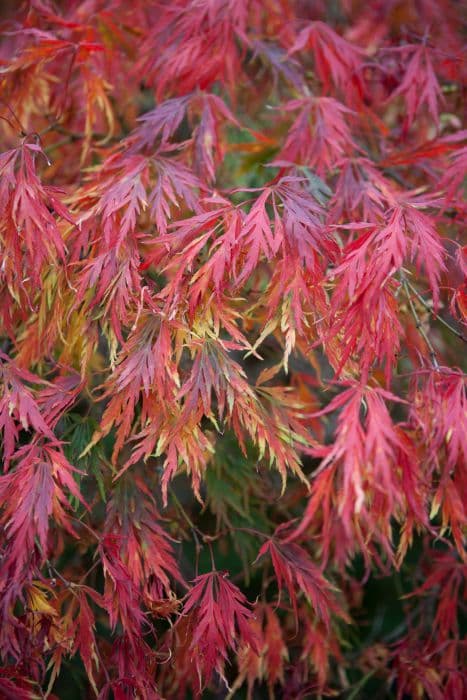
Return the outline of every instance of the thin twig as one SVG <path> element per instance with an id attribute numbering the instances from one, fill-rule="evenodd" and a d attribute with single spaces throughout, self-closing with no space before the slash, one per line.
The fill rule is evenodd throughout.
<path id="1" fill-rule="evenodd" d="M 449 323 L 434 310 L 423 297 L 413 285 L 406 279 L 406 284 L 416 297 L 429 312 L 458 338 L 467 343 L 467 339 L 462 333 L 458 331 Z"/>
<path id="2" fill-rule="evenodd" d="M 235 531 L 244 532 L 251 535 L 265 538 L 270 540 L 271 536 L 267 534 L 252 528 L 244 527 L 234 527 L 230 530 Z"/>
<path id="3" fill-rule="evenodd" d="M 49 153 L 65 145 L 67 145 L 73 142 L 73 139 L 70 137 L 66 137 L 49 145 L 44 149 L 46 153 Z"/>
<path id="4" fill-rule="evenodd" d="M 47 567 L 49 571 L 49 575 L 53 573 L 54 577 L 50 576 L 50 578 L 57 578 L 64 584 L 66 588 L 72 588 L 75 584 L 63 577 L 56 567 L 55 567 L 48 558 L 45 561 Z"/>
<path id="5" fill-rule="evenodd" d="M 180 501 L 176 495 L 174 489 L 170 487 L 169 490 L 172 497 L 179 511 L 189 526 L 192 530 L 197 531 L 198 529 L 193 522 L 183 507 Z"/>
<path id="6" fill-rule="evenodd" d="M 404 273 L 401 270 L 400 274 L 402 283 L 403 284 L 411 311 L 414 318 L 416 327 L 420 334 L 423 338 L 428 348 L 432 365 L 435 369 L 439 370 L 440 365 L 439 364 L 436 355 L 436 351 L 423 326 L 410 294 L 408 283 Z"/>

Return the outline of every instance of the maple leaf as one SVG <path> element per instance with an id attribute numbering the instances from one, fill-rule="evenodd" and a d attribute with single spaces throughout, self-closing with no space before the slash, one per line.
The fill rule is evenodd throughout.
<path id="1" fill-rule="evenodd" d="M 99 699 L 115 698 L 115 700 L 126 700 L 130 697 L 140 697 L 144 700 L 163 700 L 159 692 L 154 678 L 155 672 L 155 655 L 148 644 L 142 638 L 130 638 L 127 634 L 117 636 L 112 646 L 111 661 L 116 670 L 116 678 L 106 682 L 99 694 Z"/>
<path id="2" fill-rule="evenodd" d="M 71 634 L 73 638 L 73 653 L 79 653 L 91 684 L 97 693 L 97 687 L 95 677 L 95 673 L 99 668 L 99 659 L 97 653 L 97 646 L 95 636 L 95 618 L 87 599 L 85 589 L 76 591 L 78 612 L 75 619 L 72 624 Z M 92 598 L 96 602 L 96 594 L 92 592 Z"/>
<path id="3" fill-rule="evenodd" d="M 347 347 L 342 354 L 337 369 L 339 373 L 356 349 L 361 354 L 363 367 L 369 367 L 375 358 L 380 361 L 385 359 L 387 380 L 390 374 L 394 356 L 398 351 L 402 329 L 397 318 L 397 307 L 394 295 L 397 283 L 392 279 L 396 272 L 402 269 L 405 260 L 415 261 L 418 268 L 425 267 L 431 285 L 435 306 L 439 300 L 439 277 L 444 268 L 443 251 L 438 235 L 430 219 L 411 205 L 396 205 L 388 211 L 387 225 L 380 228 L 369 225 L 369 230 L 360 237 L 350 242 L 344 250 L 340 264 L 329 273 L 331 277 L 337 276 L 338 280 L 333 297 L 332 305 L 335 315 L 331 319 L 329 339 L 341 333 Z M 367 226 L 356 224 L 349 226 L 358 228 Z"/>
<path id="4" fill-rule="evenodd" d="M 191 3 L 187 6 L 184 2 L 177 2 L 165 12 L 159 12 L 146 40 L 141 48 L 141 59 L 138 63 L 137 70 L 140 74 L 146 75 L 149 82 L 156 81 L 156 95 L 160 97 L 165 94 L 168 88 L 184 95 L 197 87 L 205 89 L 220 79 L 228 85 L 233 85 L 240 70 L 240 56 L 237 42 L 245 37 L 247 6 L 246 0 L 216 0 L 208 6 Z M 192 68 L 195 64 L 199 66 L 198 72 L 194 75 Z M 161 79 L 161 66 L 165 67 Z M 153 50 L 157 45 L 158 51 Z"/>
<path id="5" fill-rule="evenodd" d="M 458 465 L 467 462 L 466 420 L 466 390 L 465 377 L 459 372 L 446 371 L 438 373 L 430 371 L 415 378 L 413 389 L 415 393 L 413 402 L 411 406 L 411 414 L 416 426 L 422 431 L 424 441 L 429 441 L 430 449 L 429 454 L 434 463 L 438 464 L 438 451 L 444 450 L 447 458 L 445 469 L 447 474 Z"/>
<path id="6" fill-rule="evenodd" d="M 150 207 L 150 211 L 159 231 L 162 235 L 166 235 L 168 222 L 171 217 L 171 207 L 180 207 L 182 203 L 195 212 L 199 212 L 199 206 L 196 194 L 196 190 L 202 190 L 203 186 L 191 170 L 180 161 L 174 158 L 168 158 L 158 155 L 153 158 L 151 163 L 157 174 L 155 184 L 150 191 L 148 199 Z"/>
<path id="7" fill-rule="evenodd" d="M 348 122 L 352 111 L 333 97 L 307 97 L 293 100 L 281 106 L 281 111 L 287 112 L 300 110 L 299 114 L 290 129 L 282 149 L 273 163 L 279 164 L 284 161 L 304 165 L 316 169 L 317 174 L 321 176 L 331 169 L 344 156 L 359 150 L 352 137 Z"/>
<path id="8" fill-rule="evenodd" d="M 202 105 L 201 118 L 193 133 L 194 165 L 195 169 L 205 182 L 211 182 L 215 180 L 215 163 L 222 162 L 224 152 L 220 135 L 220 125 L 222 121 L 226 121 L 240 128 L 240 123 L 220 98 L 214 94 L 203 94 L 201 99 Z"/>
<path id="9" fill-rule="evenodd" d="M 212 286 L 219 298 L 229 284 L 229 273 L 239 255 L 239 251 L 242 227 L 244 219 L 241 211 L 234 210 L 224 212 L 223 220 L 218 220 L 217 225 L 223 223 L 225 231 L 214 240 L 209 250 L 207 262 L 200 266 L 198 270 L 192 277 L 190 294 L 193 306 L 196 300 Z"/>
<path id="10" fill-rule="evenodd" d="M 143 150 L 147 148 L 154 148 L 155 143 L 160 139 L 162 149 L 176 133 L 184 118 L 191 99 L 191 95 L 184 95 L 180 97 L 166 99 L 153 109 L 147 112 L 138 119 L 139 125 L 133 132 L 131 140 L 139 150 Z"/>
<path id="11" fill-rule="evenodd" d="M 258 39 L 252 41 L 255 53 L 254 56 L 259 56 L 264 63 L 268 64 L 272 72 L 274 83 L 276 86 L 282 76 L 291 83 L 297 90 L 302 91 L 305 83 L 302 67 L 299 62 L 288 55 L 284 49 L 273 42 L 268 42 Z"/>
<path id="12" fill-rule="evenodd" d="M 282 177 L 278 182 L 274 190 L 277 199 L 283 209 L 282 223 L 283 227 L 280 233 L 282 232 L 284 253 L 298 258 L 306 268 L 313 270 L 316 266 L 317 257 L 321 257 L 326 260 L 333 257 L 336 253 L 337 247 L 332 238 L 331 234 L 324 228 L 323 223 L 324 210 L 318 201 L 310 194 L 309 181 L 303 178 L 287 177 Z M 275 208 L 275 226 L 280 229 L 279 216 Z M 277 238 L 280 231 L 275 231 Z"/>
<path id="13" fill-rule="evenodd" d="M 330 218 L 331 223 L 337 223 L 344 219 L 354 221 L 376 222 L 381 219 L 388 204 L 387 192 L 391 190 L 390 183 L 368 158 L 343 157 L 336 164 L 340 171 L 336 186 L 330 204 L 331 209 Z"/>
<path id="14" fill-rule="evenodd" d="M 422 110 L 423 106 L 426 106 L 435 124 L 439 127 L 439 110 L 438 103 L 444 101 L 439 83 L 433 66 L 432 57 L 433 52 L 425 45 L 411 45 L 397 49 L 404 57 L 410 56 L 407 61 L 405 74 L 399 85 L 391 95 L 391 99 L 403 94 L 407 107 L 407 125 L 408 129 Z"/>
<path id="15" fill-rule="evenodd" d="M 405 225 L 405 233 L 410 236 L 410 243 L 407 247 L 407 255 L 413 261 L 415 260 L 418 269 L 424 268 L 426 272 L 433 295 L 434 305 L 436 309 L 439 303 L 439 277 L 445 268 L 444 259 L 444 252 L 441 240 L 432 219 L 419 209 L 430 204 L 429 200 L 424 202 L 423 197 L 419 199 L 414 199 L 401 209 L 395 208 L 389 225 L 401 226 L 401 218 Z"/>
<path id="16" fill-rule="evenodd" d="M 104 175 L 102 184 L 98 192 L 100 196 L 96 209 L 96 215 L 102 215 L 104 226 L 104 233 L 107 246 L 119 246 L 129 232 L 134 230 L 137 217 L 147 206 L 146 196 L 146 185 L 148 177 L 147 168 L 147 160 L 141 156 L 130 156 L 126 155 L 122 158 L 120 154 L 116 154 L 103 165 L 102 170 Z M 121 218 L 116 215 L 122 211 Z M 118 230 L 117 237 L 114 235 Z"/>
<path id="17" fill-rule="evenodd" d="M 266 680 L 271 695 L 276 683 L 284 684 L 284 664 L 288 659 L 288 654 L 279 620 L 272 606 L 261 604 L 256 604 L 254 610 L 254 618 L 249 622 L 256 642 L 257 651 L 249 644 L 243 645 L 238 652 L 238 661 L 239 675 L 231 687 L 228 698 L 232 698 L 247 679 L 248 695 L 252 696 L 254 684 Z"/>
<path id="18" fill-rule="evenodd" d="M 224 680 L 224 666 L 227 659 L 229 650 L 235 651 L 241 643 L 249 644 L 253 649 L 257 649 L 256 639 L 249 623 L 253 614 L 249 608 L 247 600 L 238 588 L 228 580 L 227 573 L 214 571 L 197 577 L 186 597 L 182 614 L 189 617 L 191 630 L 190 641 L 191 662 L 196 666 L 200 681 L 200 688 L 203 688 L 210 679 L 215 669 Z"/>
<path id="19" fill-rule="evenodd" d="M 25 681 L 18 673 L 18 669 L 15 667 L 5 667 L 0 670 L 0 691 L 6 700 L 37 700 L 38 696 L 30 681 Z"/>
<path id="20" fill-rule="evenodd" d="M 103 598 L 103 605 L 108 612 L 110 625 L 113 630 L 119 621 L 132 644 L 136 649 L 141 630 L 147 623 L 141 605 L 141 596 L 121 558 L 121 536 L 107 533 L 102 539 L 99 545 L 99 553 L 105 577 L 105 584 Z"/>
<path id="21" fill-rule="evenodd" d="M 173 361 L 173 350 L 170 327 L 172 325 L 152 315 L 143 314 L 137 328 L 129 335 L 125 344 L 120 351 L 114 371 L 107 381 L 103 398 L 111 397 L 102 417 L 99 431 L 94 436 L 88 449 L 99 439 L 110 432 L 113 426 L 117 426 L 117 433 L 112 456 L 114 461 L 131 432 L 137 402 L 141 395 L 144 405 L 141 423 L 143 426 L 146 421 L 145 417 L 155 417 L 159 423 L 164 417 L 157 409 L 157 416 L 154 415 L 154 390 L 157 389 L 165 395 L 168 409 L 173 400 L 180 384 L 177 367 Z M 156 357 L 165 359 L 162 363 L 156 362 Z"/>
<path id="22" fill-rule="evenodd" d="M 324 691 L 329 674 L 332 657 L 340 661 L 342 658 L 338 637 L 333 631 L 321 624 L 316 625 L 305 612 L 307 611 L 302 611 L 301 619 L 305 627 L 303 641 L 303 656 L 310 659 L 313 669 L 317 676 L 318 690 Z"/>
<path id="23" fill-rule="evenodd" d="M 410 412 L 411 418 L 416 429 L 427 448 L 426 456 L 431 468 L 431 473 L 438 472 L 440 477 L 432 499 L 431 514 L 432 519 L 441 509 L 442 529 L 451 528 L 456 545 L 461 557 L 466 559 L 465 537 L 463 530 L 466 521 L 465 502 L 465 469 L 467 451 L 466 430 L 466 394 L 465 377 L 457 372 L 443 372 L 441 367 L 440 373 L 430 372 L 415 378 L 413 386 L 413 401 Z"/>
<path id="24" fill-rule="evenodd" d="M 467 570 L 467 564 L 459 561 L 453 552 L 440 553 L 436 552 L 430 552 L 430 562 L 424 583 L 411 591 L 407 598 L 416 596 L 424 597 L 438 589 L 441 593 L 437 601 L 437 608 L 433 623 L 433 636 L 440 635 L 440 639 L 459 638 L 459 627 L 458 612 L 462 595 L 462 590 L 465 586 Z"/>
<path id="25" fill-rule="evenodd" d="M 43 385 L 47 383 L 24 369 L 18 368 L 7 355 L 0 353 L 0 370 L 2 395 L 0 399 L 0 429 L 3 433 L 4 463 L 4 469 L 7 470 L 15 447 L 15 443 L 18 439 L 20 429 L 28 430 L 32 428 L 36 433 L 41 434 L 53 440 L 54 435 L 50 427 L 50 415 L 43 416 L 39 403 L 40 399 L 35 398 L 31 390 L 27 387 L 26 383 Z"/>
<path id="26" fill-rule="evenodd" d="M 30 143 L 25 138 L 19 148 L 3 153 L 0 157 L 0 172 L 2 176 L 2 185 L 0 189 L 0 204 L 7 214 L 1 221 L 1 234 L 3 254 L 12 261 L 13 265 L 6 268 L 7 278 L 12 289 L 19 287 L 30 277 L 35 284 L 40 284 L 40 273 L 44 264 L 59 259 L 63 261 L 65 256 L 65 246 L 59 224 L 60 219 L 73 225 L 73 219 L 59 198 L 63 193 L 59 188 L 42 184 L 37 174 L 37 158 L 41 156 L 48 160 L 42 148 L 36 143 Z"/>
<path id="27" fill-rule="evenodd" d="M 297 588 L 301 591 L 309 601 L 318 617 L 323 620 L 324 624 L 329 628 L 331 612 L 346 617 L 331 594 L 331 587 L 322 574 L 318 567 L 314 565 L 306 551 L 296 543 L 290 542 L 283 542 L 279 539 L 273 538 L 266 541 L 261 547 L 256 561 L 264 555 L 270 554 L 280 593 L 284 584 L 289 595 L 296 617 L 298 612 L 297 601 Z"/>
<path id="28" fill-rule="evenodd" d="M 82 303 L 86 311 L 108 315 L 113 332 L 121 343 L 123 339 L 122 326 L 128 324 L 130 307 L 135 303 L 135 297 L 142 295 L 141 278 L 139 272 L 140 258 L 134 241 L 129 240 L 118 248 L 113 247 L 95 256 L 82 266 L 83 270 L 80 278 L 76 296 L 73 305 L 73 309 L 77 309 Z"/>
<path id="29" fill-rule="evenodd" d="M 159 524 L 160 516 L 150 493 L 144 483 L 138 480 L 136 489 L 132 489 L 127 479 L 120 479 L 114 498 L 108 503 L 105 531 L 117 537 L 120 544 L 120 557 L 135 586 L 142 590 L 145 597 L 154 606 L 165 596 L 173 596 L 169 577 L 182 585 L 186 585 L 174 557 L 169 536 Z"/>
<path id="30" fill-rule="evenodd" d="M 337 376 L 341 376 L 342 371 L 349 366 L 348 373 L 352 376 L 353 370 L 351 362 L 356 355 L 361 359 L 362 378 L 366 378 L 371 367 L 377 362 L 384 363 L 385 367 L 386 381 L 388 381 L 399 348 L 402 328 L 397 315 L 397 304 L 395 296 L 396 285 L 390 280 L 383 285 L 378 285 L 378 279 L 365 267 L 364 278 L 361 285 L 355 293 L 350 303 L 339 304 L 339 296 L 340 290 L 338 286 L 332 305 L 334 311 L 329 328 L 325 333 L 324 339 L 330 349 L 332 341 L 341 340 L 333 358 L 330 354 Z"/>
<path id="31" fill-rule="evenodd" d="M 350 96 L 356 87 L 361 89 L 361 74 L 363 59 L 363 51 L 341 37 L 325 23 L 320 21 L 315 21 L 301 31 L 297 36 L 289 52 L 292 54 L 299 51 L 303 51 L 308 46 L 312 49 L 314 58 L 317 75 L 322 82 L 324 91 L 328 92 L 332 83 L 346 94 Z"/>
<path id="32" fill-rule="evenodd" d="M 2 507 L 1 521 L 5 529 L 8 551 L 4 565 L 4 572 L 9 571 L 13 580 L 21 576 L 22 568 L 26 565 L 35 549 L 37 540 L 40 546 L 42 560 L 46 558 L 48 549 L 49 520 L 51 516 L 58 525 L 75 534 L 66 513 L 71 507 L 66 494 L 65 489 L 80 502 L 84 502 L 73 476 L 76 471 L 68 462 L 59 448 L 59 444 L 55 443 L 41 445 L 33 443 L 19 448 L 12 456 L 12 461 L 16 464 L 15 469 L 0 477 L 0 503 Z M 14 504 L 8 496 L 12 491 L 18 495 Z"/>
<path id="33" fill-rule="evenodd" d="M 403 436 L 393 424 L 384 400 L 400 402 L 399 398 L 384 389 L 364 387 L 351 383 L 350 387 L 334 398 L 323 413 L 341 408 L 334 444 L 328 447 L 314 449 L 315 454 L 324 456 L 318 472 L 318 480 L 312 490 L 312 495 L 303 522 L 294 537 L 298 536 L 309 525 L 325 494 L 328 500 L 323 504 L 326 519 L 332 517 L 334 503 L 348 537 L 353 532 L 352 523 L 357 514 L 360 523 L 366 522 L 370 532 L 376 532 L 387 552 L 391 556 L 391 519 L 400 508 L 405 509 L 406 505 L 403 485 L 395 475 L 395 466 L 403 459 L 403 455 L 411 456 L 410 448 Z M 331 501 L 329 492 L 334 479 L 338 480 Z M 419 503 L 415 501 L 412 505 L 415 513 L 421 515 Z M 329 538 L 330 523 L 326 522 L 325 527 Z M 322 476 L 324 470 L 329 470 L 329 477 Z M 405 471 L 405 478 L 410 477 L 410 472 Z M 422 514 L 422 522 L 426 525 L 426 519 Z M 378 529 L 374 524 L 376 519 L 378 523 Z M 325 545 L 327 550 L 329 539 Z"/>
<path id="34" fill-rule="evenodd" d="M 240 251 L 237 256 L 243 263 L 243 268 L 237 279 L 239 284 L 245 281 L 257 266 L 262 256 L 269 260 L 277 256 L 279 252 L 285 257 L 295 258 L 301 264 L 312 270 L 316 269 L 318 257 L 334 256 L 336 249 L 330 235 L 324 228 L 322 221 L 324 210 L 312 197 L 306 188 L 306 180 L 301 177 L 281 177 L 274 186 L 266 187 L 254 203 L 245 218 L 238 236 Z M 272 209 L 273 217 L 269 216 L 267 205 Z"/>
<path id="35" fill-rule="evenodd" d="M 438 655 L 438 644 L 427 637 L 419 639 L 416 631 L 411 631 L 394 645 L 392 652 L 391 666 L 397 674 L 398 697 L 403 697 L 404 693 L 412 694 L 421 692 L 425 693 L 434 700 L 442 700 L 445 696 L 443 678 L 443 673 L 432 666 L 433 657 Z"/>
<path id="36" fill-rule="evenodd" d="M 83 387 L 83 382 L 81 376 L 76 372 L 68 368 L 62 368 L 62 373 L 38 392 L 37 403 L 40 409 L 46 424 L 54 428 L 63 415 L 75 402 L 79 394 Z"/>
<path id="37" fill-rule="evenodd" d="M 452 147 L 453 152 L 451 153 L 449 165 L 443 173 L 441 184 L 441 188 L 446 191 L 446 198 L 448 202 L 456 199 L 458 194 L 462 197 L 462 185 L 467 167 L 467 145 L 456 146 L 458 142 L 465 142 L 467 135 L 467 130 L 463 130 L 458 133 L 452 134 L 443 138 L 442 142 L 444 146 Z M 460 206 L 463 206 L 461 198 Z"/>
<path id="38" fill-rule="evenodd" d="M 270 302 L 268 306 L 264 327 L 254 346 L 256 351 L 270 333 L 274 333 L 274 337 L 284 346 L 283 365 L 286 372 L 288 371 L 289 358 L 296 347 L 309 346 L 309 336 L 312 332 L 313 320 L 319 318 L 320 311 L 324 313 L 326 306 L 326 302 L 321 283 L 325 273 L 317 266 L 310 272 L 301 270 L 294 256 L 285 255 L 283 259 L 277 265 L 269 286 Z M 320 326 L 315 326 L 314 330 L 319 334 Z"/>
<path id="39" fill-rule="evenodd" d="M 263 255 L 270 260 L 277 251 L 278 243 L 274 236 L 269 216 L 266 210 L 266 204 L 271 196 L 272 192 L 269 188 L 266 188 L 252 206 L 243 223 L 240 235 L 244 246 L 247 251 L 247 256 L 242 270 L 238 279 L 239 283 L 245 280 L 251 273 L 258 263 L 260 256 Z"/>

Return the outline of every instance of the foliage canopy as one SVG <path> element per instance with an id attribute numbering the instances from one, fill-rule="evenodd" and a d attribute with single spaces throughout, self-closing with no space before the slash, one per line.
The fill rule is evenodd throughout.
<path id="1" fill-rule="evenodd" d="M 467 696 L 463 634 L 466 588 L 467 418 L 463 358 L 467 309 L 464 180 L 467 163 L 462 94 L 466 76 L 461 4 L 451 0 L 68 0 L 2 3 L 0 54 L 0 437 L 3 467 L 0 477 L 0 696 L 17 700 L 40 698 L 307 698 L 320 697 L 461 700 Z"/>

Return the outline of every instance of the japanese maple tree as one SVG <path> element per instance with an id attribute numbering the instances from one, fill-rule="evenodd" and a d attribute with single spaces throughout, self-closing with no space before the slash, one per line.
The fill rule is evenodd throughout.
<path id="1" fill-rule="evenodd" d="M 466 648 L 467 401 L 466 394 L 467 248 L 462 238 L 466 214 L 467 133 L 462 122 L 467 72 L 463 3 L 452 0 L 33 0 L 0 4 L 0 484 L 0 697 L 14 700 L 59 699 L 312 698 L 316 697 L 461 700 L 467 697 Z"/>

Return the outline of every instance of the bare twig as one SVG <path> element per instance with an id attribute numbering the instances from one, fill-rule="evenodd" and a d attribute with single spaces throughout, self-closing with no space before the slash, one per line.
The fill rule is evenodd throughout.
<path id="1" fill-rule="evenodd" d="M 467 338 L 460 332 L 449 323 L 441 316 L 436 312 L 434 310 L 418 291 L 411 283 L 411 282 L 406 279 L 405 281 L 407 286 L 413 293 L 420 302 L 425 308 L 428 311 L 449 330 L 458 338 L 467 343 Z"/>
<path id="2" fill-rule="evenodd" d="M 400 274 L 401 279 L 413 317 L 414 317 L 416 327 L 420 334 L 423 338 L 428 348 L 429 353 L 432 365 L 438 371 L 440 366 L 438 362 L 435 349 L 424 328 L 421 321 L 410 294 L 409 285 L 404 272 L 401 269 Z"/>

